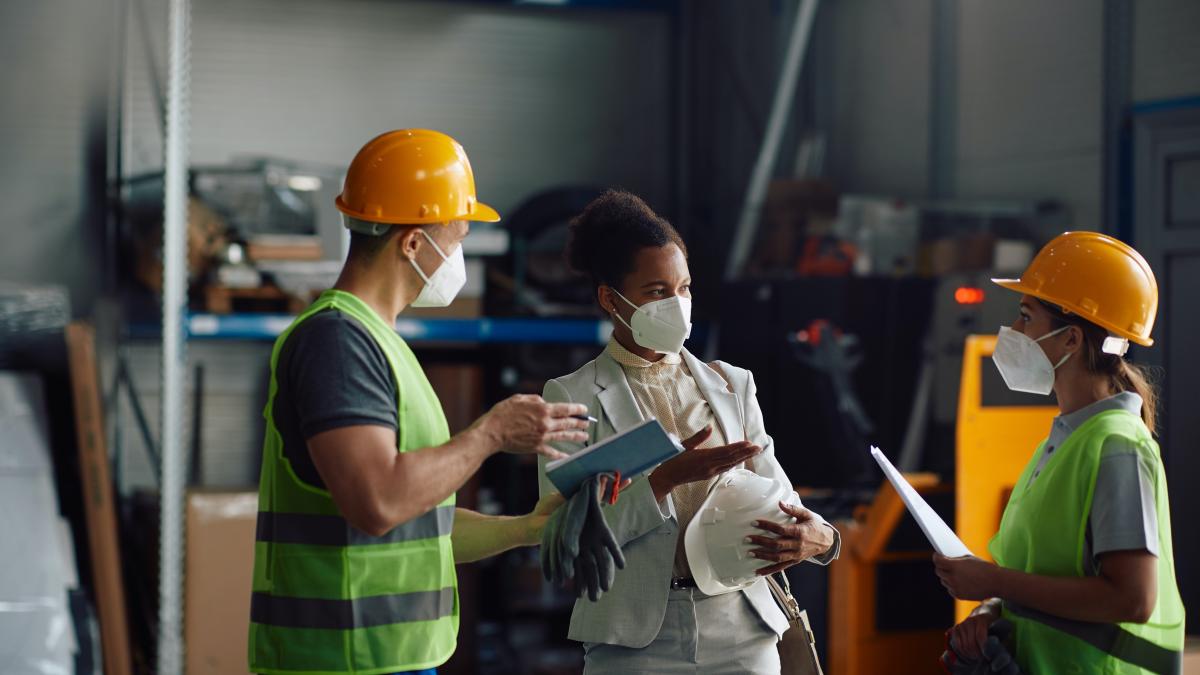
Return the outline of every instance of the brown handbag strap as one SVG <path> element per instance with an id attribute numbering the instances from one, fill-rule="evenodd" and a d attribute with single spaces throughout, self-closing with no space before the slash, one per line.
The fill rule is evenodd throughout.
<path id="1" fill-rule="evenodd" d="M 791 623 L 800 621 L 803 613 L 790 590 L 790 585 L 785 575 L 781 573 L 766 576 L 766 580 L 774 598 Z"/>

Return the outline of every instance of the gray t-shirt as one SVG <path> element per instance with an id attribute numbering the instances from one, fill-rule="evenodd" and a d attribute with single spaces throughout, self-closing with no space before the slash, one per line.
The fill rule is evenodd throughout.
<path id="1" fill-rule="evenodd" d="M 1155 477 L 1159 469 L 1141 456 L 1126 438 L 1110 437 L 1103 444 L 1085 542 L 1084 570 L 1093 576 L 1100 570 L 1096 557 L 1104 553 L 1123 550 L 1143 550 L 1158 556 L 1158 527 L 1155 492 Z M 1069 414 L 1057 416 L 1052 423 L 1051 432 L 1029 484 L 1035 481 L 1056 449 L 1064 443 L 1072 432 L 1096 414 L 1112 410 L 1124 410 L 1139 416 L 1143 400 L 1137 393 L 1122 392 L 1091 404 Z"/>
<path id="2" fill-rule="evenodd" d="M 307 440 L 320 433 L 345 426 L 372 425 L 398 429 L 397 389 L 386 357 L 377 343 L 358 321 L 333 308 L 314 315 L 295 328 L 284 343 L 276 367 L 277 392 L 273 407 L 274 421 L 283 441 L 285 455 L 298 477 L 306 483 L 324 489 L 324 484 L 313 463 L 307 447 Z"/>

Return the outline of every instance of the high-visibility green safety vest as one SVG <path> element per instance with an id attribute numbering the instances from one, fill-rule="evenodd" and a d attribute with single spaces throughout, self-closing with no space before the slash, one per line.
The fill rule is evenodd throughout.
<path id="1" fill-rule="evenodd" d="M 457 587 L 451 539 L 455 499 L 453 493 L 434 509 L 376 538 L 353 528 L 339 513 L 329 492 L 299 480 L 284 452 L 283 441 L 271 414 L 278 387 L 276 368 L 282 346 L 296 326 L 320 311 L 332 309 L 344 313 L 366 328 L 388 360 L 397 390 L 398 419 L 397 446 L 399 453 L 442 444 L 450 438 L 441 405 L 411 350 L 386 322 L 355 296 L 341 291 L 326 291 L 278 337 L 273 350 L 262 463 L 249 644 L 249 670 L 258 673 L 391 673 L 437 667 L 454 652 L 459 622 Z"/>
<path id="2" fill-rule="evenodd" d="M 1158 525 L 1157 602 L 1147 623 L 1102 624 L 1065 619 L 1006 602 L 1003 613 L 1015 626 L 1015 657 L 1023 672 L 1035 675 L 1180 673 L 1185 613 L 1176 583 L 1167 490 L 1158 447 L 1140 418 L 1122 409 L 1099 413 L 1077 428 L 1049 459 L 1036 481 L 1029 483 L 1043 449 L 1039 449 L 1024 470 L 1007 504 L 998 533 L 988 547 L 998 565 L 1034 574 L 1054 576 L 1084 576 L 1085 537 L 1104 440 L 1113 436 L 1124 437 L 1135 447 L 1142 463 L 1155 467 L 1153 478 Z"/>

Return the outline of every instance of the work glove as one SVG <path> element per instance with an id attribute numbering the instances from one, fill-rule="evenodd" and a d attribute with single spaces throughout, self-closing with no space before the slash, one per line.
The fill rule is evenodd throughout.
<path id="1" fill-rule="evenodd" d="M 543 533 L 541 558 L 544 577 L 555 584 L 563 584 L 569 579 L 574 579 L 576 595 L 581 598 L 586 593 L 591 602 L 597 601 L 603 593 L 611 589 L 616 569 L 624 569 L 625 561 L 619 545 L 606 522 L 601 505 L 601 476 L 595 476 L 585 481 L 571 498 L 551 516 Z"/>
<path id="2" fill-rule="evenodd" d="M 541 561 L 544 578 L 556 585 L 564 585 L 567 580 L 574 578 L 575 570 L 575 560 L 579 552 L 579 538 L 584 526 L 588 512 L 584 486 L 550 515 L 543 530 L 541 550 Z"/>
<path id="3" fill-rule="evenodd" d="M 1002 618 L 994 622 L 989 628 L 989 635 L 983 646 L 983 659 L 969 660 L 961 656 L 958 648 L 957 641 L 952 638 L 949 642 L 949 648 L 941 657 L 942 664 L 951 675 L 1022 675 L 1020 668 L 1005 645 L 1005 642 L 1011 634 L 1013 629 L 1012 623 Z"/>

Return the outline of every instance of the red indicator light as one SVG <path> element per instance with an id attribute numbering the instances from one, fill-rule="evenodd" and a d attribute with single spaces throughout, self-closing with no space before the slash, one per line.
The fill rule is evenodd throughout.
<path id="1" fill-rule="evenodd" d="M 956 289 L 954 293 L 954 298 L 957 303 L 961 305 L 976 305 L 984 302 L 985 295 L 983 290 L 979 288 L 963 286 Z"/>

